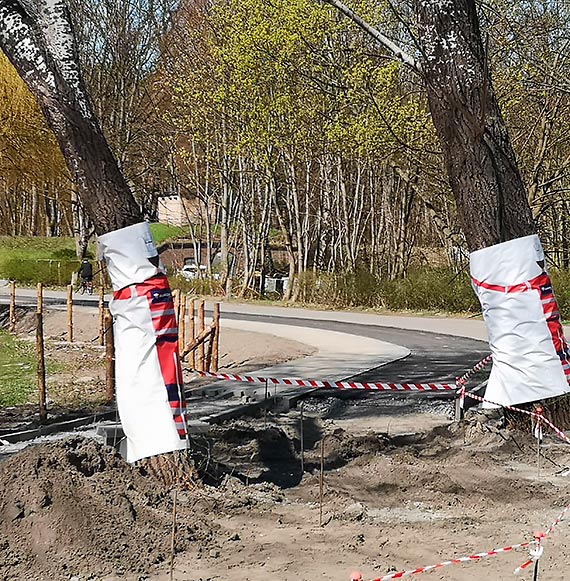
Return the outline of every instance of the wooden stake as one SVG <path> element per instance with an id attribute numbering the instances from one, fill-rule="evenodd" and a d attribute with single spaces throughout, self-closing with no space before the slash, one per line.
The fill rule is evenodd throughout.
<path id="1" fill-rule="evenodd" d="M 214 306 L 213 321 L 214 333 L 211 340 L 212 344 L 212 371 L 217 373 L 219 365 L 219 347 L 220 325 L 220 303 L 215 303 Z"/>
<path id="2" fill-rule="evenodd" d="M 187 304 L 188 318 L 188 333 L 193 341 L 195 337 L 195 300 L 191 298 L 188 306 Z M 196 369 L 196 360 L 195 351 L 190 352 L 190 360 L 189 362 L 192 369 Z"/>
<path id="3" fill-rule="evenodd" d="M 205 327 L 205 305 L 203 300 L 200 300 L 198 307 L 198 326 L 197 331 L 199 335 L 204 331 Z M 200 371 L 205 371 L 205 352 L 204 345 L 202 342 L 198 347 L 198 354 L 197 369 Z"/>
<path id="4" fill-rule="evenodd" d="M 106 402 L 110 403 L 114 400 L 115 392 L 115 361 L 114 344 L 113 319 L 108 309 L 105 309 L 105 314 L 104 318 L 105 324 L 105 348 L 106 370 L 106 388 L 105 392 L 106 396 Z"/>
<path id="5" fill-rule="evenodd" d="M 175 551 L 176 525 L 177 496 L 177 490 L 175 487 L 174 491 L 173 508 L 172 521 L 171 542 L 170 567 L 170 581 L 174 580 L 173 579 L 173 571 Z"/>
<path id="6" fill-rule="evenodd" d="M 174 289 L 172 292 L 175 316 L 178 323 L 179 314 L 180 298 L 180 292 L 178 289 Z"/>
<path id="7" fill-rule="evenodd" d="M 99 285 L 103 290 L 103 295 L 105 290 L 106 266 L 106 262 L 104 260 L 100 260 L 102 261 L 99 261 Z"/>
<path id="8" fill-rule="evenodd" d="M 213 332 L 212 326 L 210 326 L 203 330 L 196 338 L 186 345 L 180 353 L 181 360 L 182 359 L 187 356 L 186 355 L 190 353 L 194 353 L 196 349 L 199 345 L 203 345 L 211 336 Z"/>
<path id="9" fill-rule="evenodd" d="M 99 288 L 99 299 L 98 303 L 99 315 L 99 345 L 104 346 L 105 342 L 106 322 L 105 321 L 106 311 L 104 305 L 104 298 L 105 288 L 103 284 Z"/>
<path id="10" fill-rule="evenodd" d="M 213 340 L 215 333 L 215 329 L 212 324 L 210 327 L 212 332 L 209 334 L 209 338 L 208 347 L 206 352 L 204 369 L 207 371 L 211 371 L 212 354 Z"/>
<path id="11" fill-rule="evenodd" d="M 67 341 L 72 344 L 73 341 L 73 287 L 71 284 L 67 286 Z"/>
<path id="12" fill-rule="evenodd" d="M 37 361 L 37 373 L 39 404 L 39 416 L 41 422 L 45 422 L 47 418 L 46 376 L 45 369 L 45 354 L 44 347 L 43 324 L 43 288 L 42 283 L 38 283 L 37 288 L 37 309 L 36 316 L 37 320 L 36 335 Z"/>
<path id="13" fill-rule="evenodd" d="M 303 477 L 304 471 L 304 403 L 305 402 L 301 401 L 299 406 L 300 410 L 300 446 L 301 468 L 301 478 Z"/>
<path id="14" fill-rule="evenodd" d="M 185 345 L 186 323 L 186 296 L 182 295 L 179 302 L 179 308 L 178 331 L 178 339 L 179 351 L 181 351 Z"/>
<path id="15" fill-rule="evenodd" d="M 323 508 L 323 499 L 324 477 L 324 443 L 325 439 L 324 434 L 321 440 L 320 461 L 320 466 L 319 489 L 319 526 L 322 526 Z"/>
<path id="16" fill-rule="evenodd" d="M 16 282 L 11 280 L 10 287 L 10 299 L 9 322 L 9 331 L 14 334 L 16 330 L 16 316 L 15 312 L 16 304 Z"/>

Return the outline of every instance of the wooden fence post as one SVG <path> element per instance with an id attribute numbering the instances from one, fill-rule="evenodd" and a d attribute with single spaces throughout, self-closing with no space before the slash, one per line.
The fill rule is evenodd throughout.
<path id="1" fill-rule="evenodd" d="M 214 303 L 213 322 L 213 331 L 211 339 L 212 347 L 212 356 L 211 371 L 216 372 L 218 371 L 219 361 L 219 347 L 220 325 L 220 303 Z"/>
<path id="2" fill-rule="evenodd" d="M 36 316 L 37 320 L 36 335 L 37 361 L 37 372 L 39 403 L 39 414 L 41 422 L 45 422 L 47 418 L 46 387 L 45 360 L 43 328 L 43 288 L 42 283 L 38 283 L 37 288 L 37 309 Z"/>
<path id="3" fill-rule="evenodd" d="M 205 305 L 204 300 L 200 300 L 198 307 L 198 336 L 201 335 L 205 328 Z M 205 371 L 205 354 L 204 343 L 202 342 L 198 347 L 198 352 L 197 371 Z"/>
<path id="4" fill-rule="evenodd" d="M 103 346 L 105 343 L 106 321 L 105 320 L 106 314 L 104 306 L 104 296 L 105 288 L 103 283 L 99 288 L 99 299 L 98 303 L 99 317 L 99 345 Z M 102 276 L 102 280 L 104 280 Z"/>
<path id="5" fill-rule="evenodd" d="M 67 286 L 67 340 L 69 343 L 73 342 L 73 287 L 71 284 Z"/>
<path id="6" fill-rule="evenodd" d="M 180 291 L 177 289 L 173 289 L 172 292 L 173 303 L 174 307 L 175 317 L 178 323 L 179 314 L 180 298 Z"/>
<path id="7" fill-rule="evenodd" d="M 196 335 L 195 332 L 195 300 L 190 298 L 189 308 L 187 305 L 188 317 L 188 335 L 190 336 L 192 341 L 193 341 Z M 192 369 L 196 369 L 196 355 L 194 349 L 190 354 L 190 365 Z"/>
<path id="8" fill-rule="evenodd" d="M 104 333 L 105 341 L 106 376 L 106 388 L 105 392 L 106 398 L 106 403 L 110 403 L 114 400 L 115 394 L 115 363 L 114 342 L 113 319 L 109 309 L 105 309 L 104 319 L 105 329 Z"/>
<path id="9" fill-rule="evenodd" d="M 9 331 L 14 334 L 16 330 L 16 316 L 15 312 L 16 304 L 16 282 L 11 280 L 10 287 L 10 298 L 9 321 Z"/>
<path id="10" fill-rule="evenodd" d="M 186 324 L 186 295 L 181 294 L 179 304 L 178 332 L 178 339 L 179 351 L 183 350 L 185 346 Z"/>

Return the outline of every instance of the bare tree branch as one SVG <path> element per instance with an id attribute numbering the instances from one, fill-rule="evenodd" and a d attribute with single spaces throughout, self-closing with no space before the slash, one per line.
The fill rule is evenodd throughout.
<path id="1" fill-rule="evenodd" d="M 351 9 L 339 0 L 322 0 L 323 2 L 332 6 L 342 13 L 391 52 L 399 60 L 420 74 L 422 71 L 420 63 L 404 51 L 401 48 L 375 28 L 369 24 Z"/>

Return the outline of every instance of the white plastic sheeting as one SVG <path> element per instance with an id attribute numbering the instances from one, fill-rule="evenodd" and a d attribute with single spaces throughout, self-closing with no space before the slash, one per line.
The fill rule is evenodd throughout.
<path id="1" fill-rule="evenodd" d="M 99 236 L 99 250 L 106 263 L 115 293 L 109 307 L 114 319 L 117 407 L 127 442 L 126 453 L 127 461 L 133 462 L 146 457 L 187 448 L 186 407 L 183 392 L 182 372 L 178 352 L 178 332 L 171 292 L 163 268 L 152 264 L 149 259 L 158 257 L 148 223 L 142 223 Z"/>
<path id="2" fill-rule="evenodd" d="M 496 245 L 470 253 L 470 268 L 474 289 L 480 301 L 493 357 L 493 363 L 485 398 L 501 405 L 513 405 L 557 396 L 570 391 L 568 380 L 570 376 L 570 353 L 564 336 L 550 279 L 545 269 L 545 258 L 538 236 L 532 235 Z"/>

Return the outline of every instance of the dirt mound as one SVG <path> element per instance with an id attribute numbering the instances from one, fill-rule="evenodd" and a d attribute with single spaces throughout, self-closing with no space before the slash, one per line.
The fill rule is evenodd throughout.
<path id="1" fill-rule="evenodd" d="M 153 479 L 127 464 L 114 450 L 95 441 L 74 437 L 54 444 L 31 447 L 0 464 L 0 551 L 3 557 L 0 567 L 0 578 L 7 580 L 18 579 L 68 579 L 72 576 L 86 574 L 98 576 L 113 572 L 120 575 L 128 567 L 128 572 L 144 574 L 154 565 L 164 561 L 169 557 L 172 508 L 171 495 Z M 183 549 L 188 542 L 200 536 L 199 526 L 193 526 L 187 518 L 180 518 L 177 534 L 177 549 Z M 193 522 L 198 519 L 194 512 Z"/>

